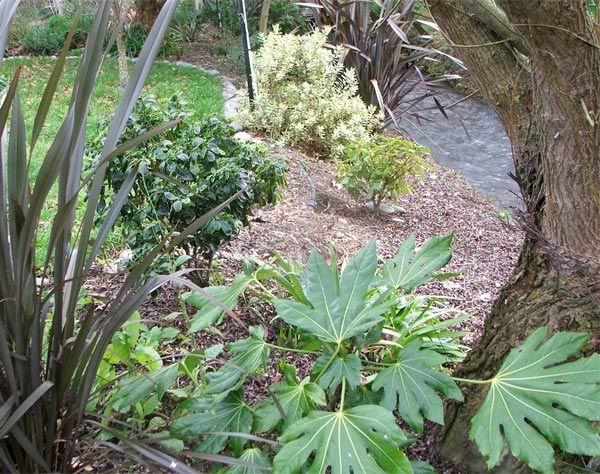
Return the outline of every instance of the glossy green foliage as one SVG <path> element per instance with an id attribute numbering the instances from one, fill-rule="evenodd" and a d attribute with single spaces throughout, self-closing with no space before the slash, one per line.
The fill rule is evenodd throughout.
<path id="1" fill-rule="evenodd" d="M 260 448 L 251 448 L 244 451 L 238 459 L 242 462 L 237 465 L 229 465 L 217 471 L 217 474 L 264 474 L 271 469 L 271 464 L 270 460 Z"/>
<path id="2" fill-rule="evenodd" d="M 326 405 L 326 395 L 322 388 L 313 382 L 310 382 L 308 377 L 301 381 L 297 380 L 296 367 L 290 364 L 283 364 L 280 369 L 284 376 L 283 380 L 270 386 L 271 397 L 265 398 L 254 407 L 255 421 L 253 428 L 254 432 L 270 432 L 282 420 L 282 429 L 286 429 L 312 410 Z"/>
<path id="3" fill-rule="evenodd" d="M 423 433 L 423 417 L 443 425 L 443 409 L 442 400 L 439 394 L 462 402 L 463 397 L 459 389 L 450 376 L 440 371 L 431 368 L 439 366 L 447 361 L 446 357 L 432 350 L 420 348 L 423 340 L 419 339 L 400 349 L 397 354 L 395 363 L 378 373 L 373 383 L 373 391 L 383 390 L 383 397 L 380 404 L 390 410 L 398 409 L 399 414 L 416 432 Z"/>
<path id="4" fill-rule="evenodd" d="M 417 433 L 423 433 L 425 420 L 443 424 L 443 398 L 463 400 L 462 392 L 443 366 L 461 354 L 461 346 L 455 341 L 465 333 L 448 329 L 454 323 L 463 321 L 435 298 L 411 295 L 412 290 L 433 279 L 446 278 L 450 275 L 438 272 L 451 260 L 451 235 L 431 238 L 418 249 L 412 237 L 400 246 L 396 256 L 379 266 L 374 241 L 338 268 L 337 253 L 330 251 L 330 264 L 314 252 L 305 266 L 287 262 L 273 252 L 271 261 L 246 264 L 246 273 L 235 278 L 231 288 L 223 286 L 209 296 L 198 293 L 187 294 L 187 301 L 199 302 L 200 311 L 215 315 L 235 308 L 239 296 L 249 288 L 262 300 L 273 302 L 279 317 L 297 334 L 289 339 L 293 344 L 274 345 L 263 327 L 250 328 L 251 337 L 227 345 L 230 356 L 220 368 L 206 372 L 194 393 L 189 393 L 179 405 L 180 414 L 167 435 L 214 453 L 229 448 L 243 461 L 253 459 L 257 461 L 224 468 L 223 472 L 259 472 L 259 466 L 273 468 L 275 472 L 390 472 L 428 474 L 435 472 L 427 463 L 408 461 L 402 450 L 416 439 L 396 427 L 397 415 Z M 597 355 L 563 364 L 583 347 L 588 335 L 559 333 L 544 344 L 545 329 L 540 329 L 510 354 L 498 375 L 487 381 L 457 380 L 490 385 L 490 392 L 474 420 L 471 434 L 492 467 L 504 451 L 504 436 L 512 453 L 537 470 L 548 474 L 552 469 L 552 443 L 569 452 L 594 456 L 598 454 L 598 435 L 586 420 L 598 420 L 600 397 L 600 359 Z M 255 382 L 266 376 L 268 360 L 272 353 L 301 353 L 291 360 L 301 361 L 298 366 L 282 361 L 266 395 L 255 402 L 248 401 Z M 298 379 L 298 371 L 306 372 L 307 359 L 310 369 L 304 378 Z M 223 309 L 214 298 L 224 301 Z"/>
<path id="5" fill-rule="evenodd" d="M 417 250 L 414 235 L 410 235 L 399 248 L 395 256 L 383 265 L 378 283 L 382 285 L 396 289 L 401 289 L 409 293 L 417 287 L 422 285 L 433 279 L 439 280 L 448 278 L 455 275 L 446 273 L 435 273 L 449 263 L 452 256 L 451 243 L 453 237 L 452 233 L 441 236 L 436 236 L 429 239 Z"/>
<path id="6" fill-rule="evenodd" d="M 178 419 L 172 424 L 171 434 L 182 439 L 196 439 L 203 435 L 208 434 L 200 445 L 200 450 L 212 453 L 217 453 L 221 451 L 228 439 L 226 435 L 215 435 L 210 432 L 216 432 L 249 433 L 252 422 L 252 413 L 249 407 L 245 402 L 241 391 L 239 390 L 230 393 L 225 397 L 212 404 L 206 404 L 202 407 L 193 407 L 195 413 Z M 230 437 L 230 445 L 236 455 L 241 455 L 247 440 L 240 437 Z"/>
<path id="7" fill-rule="evenodd" d="M 143 419 L 147 411 L 152 411 L 158 404 L 166 391 L 176 378 L 179 370 L 179 363 L 165 366 L 159 352 L 165 345 L 175 343 L 180 331 L 176 328 L 155 326 L 150 328 L 141 323 L 139 314 L 135 313 L 119 332 L 115 333 L 99 367 L 92 396 L 87 406 L 88 411 L 100 406 L 106 414 L 113 410 L 120 413 L 127 413 L 135 406 L 139 419 Z"/>
<path id="8" fill-rule="evenodd" d="M 265 157 L 265 152 L 257 147 L 242 143 L 233 138 L 233 129 L 216 118 L 207 118 L 197 122 L 184 111 L 185 103 L 179 96 L 173 96 L 166 103 L 147 97 L 138 101 L 120 140 L 130 139 L 154 127 L 161 126 L 173 120 L 182 120 L 175 127 L 154 139 L 138 145 L 135 149 L 114 158 L 108 165 L 100 203 L 101 212 L 106 200 L 112 201 L 116 192 L 133 169 L 137 171 L 137 177 L 119 215 L 120 228 L 133 252 L 133 261 L 137 261 L 153 247 L 167 238 L 171 232 L 179 232 L 201 215 L 228 199 L 232 199 L 226 210 L 214 217 L 206 226 L 180 243 L 179 250 L 192 257 L 188 265 L 205 267 L 219 246 L 232 238 L 241 227 L 248 225 L 253 206 L 274 203 L 278 197 L 277 188 L 285 183 L 283 162 Z M 102 121 L 94 138 L 88 142 L 88 153 L 93 158 L 91 166 L 96 166 L 100 159 L 98 152 L 106 134 L 106 122 Z M 171 261 L 166 254 L 154 268 L 159 274 L 174 267 L 175 257 Z"/>
<path id="9" fill-rule="evenodd" d="M 383 315 L 390 303 L 383 301 L 370 304 L 364 297 L 373 280 L 377 266 L 375 241 L 370 241 L 346 266 L 340 277 L 337 272 L 337 268 L 331 268 L 316 251 L 312 252 L 306 268 L 304 284 L 305 293 L 310 305 L 288 300 L 275 300 L 274 304 L 278 313 L 284 321 L 314 335 L 324 342 L 339 344 L 352 337 L 365 333 L 383 319 Z"/>

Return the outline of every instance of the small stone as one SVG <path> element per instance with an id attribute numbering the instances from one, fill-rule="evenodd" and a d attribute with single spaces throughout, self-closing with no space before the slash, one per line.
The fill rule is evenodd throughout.
<path id="1" fill-rule="evenodd" d="M 133 253 L 131 249 L 125 249 L 120 253 L 117 260 L 121 262 L 129 260 L 133 257 Z"/>
<path id="2" fill-rule="evenodd" d="M 216 77 L 220 75 L 219 71 L 215 69 L 209 69 L 204 71 L 206 74 L 211 76 Z"/>
<path id="3" fill-rule="evenodd" d="M 404 207 L 396 205 L 392 205 L 391 207 L 393 208 L 395 213 L 400 214 L 405 214 L 407 211 Z"/>
<path id="4" fill-rule="evenodd" d="M 238 122 L 234 121 L 235 122 L 231 122 L 230 125 L 234 130 L 234 131 L 238 133 L 243 132 L 244 128 L 242 124 Z"/>
<path id="5" fill-rule="evenodd" d="M 253 138 L 250 134 L 246 132 L 240 131 L 233 136 L 233 138 L 241 142 L 245 142 L 248 141 L 253 140 Z"/>
<path id="6" fill-rule="evenodd" d="M 174 63 L 178 66 L 188 68 L 195 68 L 195 66 L 188 62 L 182 61 L 177 61 Z"/>
<path id="7" fill-rule="evenodd" d="M 103 273 L 110 274 L 114 274 L 118 273 L 119 269 L 118 265 L 115 263 L 111 263 L 109 264 L 105 264 L 103 267 Z"/>
<path id="8" fill-rule="evenodd" d="M 379 209 L 380 214 L 404 214 L 407 212 L 405 208 L 395 205 L 389 205 L 381 202 Z M 373 210 L 374 206 L 372 201 L 368 201 L 366 205 L 368 209 Z"/>

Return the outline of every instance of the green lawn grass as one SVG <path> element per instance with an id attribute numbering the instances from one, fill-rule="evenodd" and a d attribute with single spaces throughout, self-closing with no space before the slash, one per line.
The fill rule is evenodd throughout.
<path id="1" fill-rule="evenodd" d="M 222 86 L 219 79 L 208 75 L 195 68 L 178 66 L 168 63 L 156 62 L 142 94 L 166 98 L 180 92 L 188 103 L 188 107 L 198 118 L 208 114 L 221 115 L 223 108 Z M 29 134 L 41 97 L 55 62 L 52 58 L 38 57 L 29 59 L 6 59 L 3 68 L 3 74 L 10 77 L 18 65 L 22 67 L 19 91 L 22 102 L 26 124 Z M 67 63 L 48 117 L 40 138 L 35 155 L 31 159 L 30 174 L 34 176 L 46 152 L 59 129 L 67 110 L 79 60 L 70 58 Z M 119 86 L 117 62 L 115 58 L 109 58 L 97 80 L 90 111 L 88 125 L 88 133 L 93 131 L 98 120 L 114 111 L 122 92 Z"/>
<path id="2" fill-rule="evenodd" d="M 223 109 L 222 85 L 220 80 L 192 67 L 184 67 L 162 62 L 158 62 L 153 65 L 152 71 L 142 94 L 160 98 L 168 98 L 180 92 L 187 103 L 187 109 L 199 119 L 207 114 L 221 116 Z M 33 121 L 47 82 L 55 63 L 52 58 L 38 57 L 29 59 L 6 59 L 1 72 L 6 77 L 11 78 L 18 65 L 22 67 L 19 89 L 28 134 L 30 138 Z M 68 109 L 73 84 L 76 76 L 79 59 L 75 58 L 68 60 L 43 129 L 33 154 L 30 158 L 30 175 L 32 184 L 44 157 L 59 129 Z M 122 92 L 119 86 L 118 70 L 116 58 L 108 58 L 97 81 L 90 110 L 87 134 L 94 133 L 98 121 L 115 111 Z M 56 203 L 56 192 L 52 192 L 42 214 L 42 220 L 49 224 L 55 213 Z M 39 259 L 45 253 L 43 249 L 49 238 L 49 226 L 41 226 L 38 237 Z M 132 62 L 129 69 L 133 68 Z"/>

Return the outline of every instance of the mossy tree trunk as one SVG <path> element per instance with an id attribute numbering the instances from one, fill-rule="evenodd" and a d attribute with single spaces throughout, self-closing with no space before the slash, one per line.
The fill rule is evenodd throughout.
<path id="1" fill-rule="evenodd" d="M 566 330 L 593 332 L 588 352 L 600 352 L 600 123 L 600 55 L 599 28 L 584 0 L 495 0 L 427 0 L 431 13 L 454 47 L 455 54 L 466 63 L 471 78 L 498 115 L 512 142 L 517 181 L 521 189 L 526 211 L 519 218 L 527 237 L 518 264 L 511 279 L 504 288 L 485 324 L 482 338 L 458 370 L 458 375 L 465 378 L 488 378 L 496 372 L 511 348 L 519 344 L 538 326 L 549 325 L 551 332 Z M 485 394 L 478 388 L 467 387 L 466 404 L 453 404 L 448 407 L 446 425 L 440 434 L 440 449 L 443 455 L 458 463 L 469 473 L 486 473 L 485 463 L 468 437 L 470 421 Z M 509 455 L 492 473 L 513 473 L 528 472 Z M 573 472 L 573 466 L 559 461 L 555 472 Z"/>

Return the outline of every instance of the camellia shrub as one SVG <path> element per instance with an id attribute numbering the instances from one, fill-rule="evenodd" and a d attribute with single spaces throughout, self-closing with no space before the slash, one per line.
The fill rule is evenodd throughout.
<path id="1" fill-rule="evenodd" d="M 132 261 L 138 260 L 173 232 L 179 232 L 200 216 L 210 211 L 229 199 L 233 199 L 224 211 L 220 212 L 201 229 L 183 241 L 174 260 L 165 255 L 155 269 L 159 274 L 188 261 L 190 265 L 208 267 L 218 247 L 233 237 L 239 229 L 249 224 L 248 218 L 255 204 L 262 205 L 275 203 L 278 197 L 277 187 L 285 184 L 283 160 L 269 160 L 264 149 L 234 140 L 232 127 L 214 118 L 207 118 L 199 122 L 193 120 L 183 112 L 184 102 L 176 94 L 165 103 L 149 98 L 139 99 L 120 140 L 128 140 L 171 120 L 182 119 L 178 125 L 164 133 L 111 160 L 107 169 L 100 208 L 113 196 L 133 170 L 137 170 L 137 178 L 124 204 L 119 217 L 120 229 L 133 253 Z M 97 166 L 98 154 L 106 134 L 106 121 L 101 121 L 96 133 L 88 142 L 88 153 L 92 158 L 92 166 Z M 207 284 L 206 276 L 200 279 L 200 283 Z"/>
<path id="2" fill-rule="evenodd" d="M 317 155 L 335 157 L 343 155 L 345 146 L 359 137 L 369 138 L 382 124 L 381 118 L 374 107 L 367 107 L 357 93 L 357 82 L 354 74 L 344 68 L 341 58 L 342 48 L 332 49 L 326 46 L 327 31 L 317 31 L 305 36 L 281 34 L 276 27 L 273 32 L 264 37 L 262 47 L 256 54 L 254 59 L 257 87 L 257 96 L 254 101 L 252 110 L 247 110 L 243 117 L 250 128 L 263 131 L 275 139 L 280 139 L 289 144 L 308 148 Z"/>

